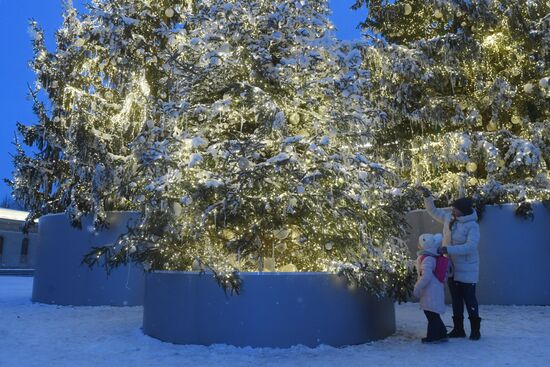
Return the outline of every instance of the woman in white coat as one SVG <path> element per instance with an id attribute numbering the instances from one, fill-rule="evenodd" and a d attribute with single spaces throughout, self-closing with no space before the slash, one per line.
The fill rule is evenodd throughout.
<path id="1" fill-rule="evenodd" d="M 472 200 L 465 198 L 458 199 L 453 202 L 451 211 L 446 211 L 435 207 L 431 192 L 426 188 L 420 186 L 419 190 L 423 193 L 425 207 L 429 214 L 436 220 L 443 223 L 443 241 L 442 246 L 438 251 L 443 254 L 448 254 L 451 260 L 451 272 L 448 280 L 448 284 L 452 300 L 454 329 L 447 335 L 452 338 L 465 337 L 464 324 L 464 303 L 469 316 L 471 328 L 470 340 L 480 340 L 480 324 L 479 309 L 475 291 L 479 275 L 479 260 L 478 245 L 480 237 L 476 211 L 473 208 Z"/>

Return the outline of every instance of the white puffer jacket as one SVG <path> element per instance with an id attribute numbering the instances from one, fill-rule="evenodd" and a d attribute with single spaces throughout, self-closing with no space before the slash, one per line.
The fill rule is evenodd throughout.
<path id="1" fill-rule="evenodd" d="M 426 209 L 431 216 L 439 222 L 443 223 L 443 240 L 442 245 L 447 247 L 448 253 L 451 259 L 451 275 L 455 281 L 466 283 L 477 283 L 479 278 L 479 259 L 478 246 L 480 237 L 479 228 L 477 221 L 477 215 L 474 210 L 473 214 L 457 217 L 451 231 L 449 227 L 452 217 L 451 212 L 440 209 L 435 207 L 432 196 L 424 199 Z"/>
<path id="2" fill-rule="evenodd" d="M 434 312 L 440 314 L 444 314 L 446 307 L 444 301 L 444 283 L 438 280 L 434 273 L 436 266 L 437 249 L 441 243 L 441 235 L 424 234 L 420 236 L 419 243 L 423 251 L 420 251 L 416 264 L 417 271 L 419 276 L 414 288 L 413 295 L 419 299 L 419 305 L 422 310 Z M 422 256 L 422 254 L 427 255 L 429 256 Z"/>

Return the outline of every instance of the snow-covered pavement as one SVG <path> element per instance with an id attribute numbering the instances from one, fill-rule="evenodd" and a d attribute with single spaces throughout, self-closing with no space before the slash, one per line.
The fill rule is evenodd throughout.
<path id="1" fill-rule="evenodd" d="M 55 366 L 91 366 L 95 367 L 108 366 L 233 366 L 378 366 L 441 366 L 550 366 L 550 307 L 524 306 L 481 306 L 482 339 L 476 343 L 464 338 L 437 345 L 421 345 L 420 338 L 424 336 L 426 324 L 424 316 L 415 304 L 396 305 L 397 331 L 395 335 L 385 340 L 363 345 L 338 348 L 323 346 L 313 349 L 301 346 L 285 349 L 268 349 L 239 348 L 223 345 L 205 346 L 185 346 L 166 343 L 144 335 L 141 331 L 142 307 L 121 308 L 111 307 L 65 307 L 30 303 L 33 278 L 2 276 L 0 280 L 0 367 Z M 450 312 L 443 317 L 446 324 L 450 325 Z"/>

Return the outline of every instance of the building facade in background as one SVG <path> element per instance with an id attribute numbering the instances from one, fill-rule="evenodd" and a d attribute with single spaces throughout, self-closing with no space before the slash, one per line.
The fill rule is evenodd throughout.
<path id="1" fill-rule="evenodd" d="M 22 227 L 28 214 L 27 212 L 9 209 L 0 208 L 0 270 L 13 269 L 34 269 L 35 265 L 36 255 L 38 240 L 37 225 L 32 225 L 27 233 L 22 233 Z"/>

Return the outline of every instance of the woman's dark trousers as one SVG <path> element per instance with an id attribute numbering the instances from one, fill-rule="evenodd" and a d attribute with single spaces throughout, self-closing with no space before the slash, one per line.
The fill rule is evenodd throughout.
<path id="1" fill-rule="evenodd" d="M 452 299 L 454 329 L 449 334 L 450 337 L 464 337 L 465 334 L 463 326 L 464 304 L 468 313 L 471 325 L 471 333 L 470 338 L 476 340 L 480 338 L 480 326 L 479 309 L 475 291 L 476 287 L 476 283 L 465 283 L 456 281 L 452 278 L 449 277 L 448 284 Z"/>

